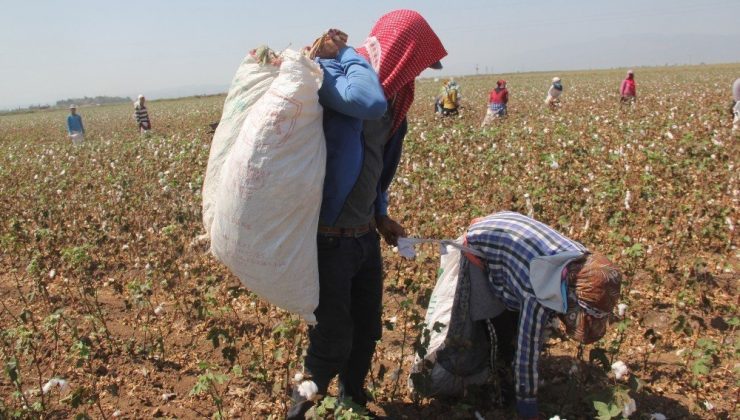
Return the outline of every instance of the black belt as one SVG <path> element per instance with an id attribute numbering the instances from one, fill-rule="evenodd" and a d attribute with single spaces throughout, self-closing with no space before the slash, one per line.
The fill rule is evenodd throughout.
<path id="1" fill-rule="evenodd" d="M 375 229 L 375 224 L 371 222 L 360 226 L 354 227 L 336 227 L 319 225 L 318 229 L 318 233 L 324 235 L 334 236 L 349 237 L 358 237 L 363 235 Z"/>

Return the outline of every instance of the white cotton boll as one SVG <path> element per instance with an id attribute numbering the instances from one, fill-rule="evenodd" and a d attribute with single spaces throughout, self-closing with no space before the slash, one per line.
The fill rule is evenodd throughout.
<path id="1" fill-rule="evenodd" d="M 304 377 L 304 376 L 301 372 L 297 372 L 294 376 L 293 380 L 297 383 L 302 381 Z"/>
<path id="2" fill-rule="evenodd" d="M 156 316 L 160 316 L 164 314 L 165 312 L 165 310 L 162 304 L 160 304 L 154 309 L 154 313 Z"/>
<path id="3" fill-rule="evenodd" d="M 710 411 L 713 410 L 714 407 L 713 404 L 708 401 L 704 401 L 704 405 L 706 409 L 706 410 Z"/>
<path id="4" fill-rule="evenodd" d="M 113 412 L 112 416 L 115 417 L 120 417 L 122 414 L 123 413 L 119 410 L 117 410 Z"/>
<path id="5" fill-rule="evenodd" d="M 560 415 L 556 415 L 552 417 L 548 420 L 568 420 L 564 418 L 561 419 L 559 416 Z"/>
<path id="6" fill-rule="evenodd" d="M 175 398 L 176 397 L 176 393 L 163 393 L 161 396 L 161 400 L 165 402 L 167 402 Z"/>
<path id="7" fill-rule="evenodd" d="M 628 307 L 629 306 L 623 303 L 621 303 L 617 305 L 617 307 L 619 316 L 623 317 L 625 314 Z"/>
<path id="8" fill-rule="evenodd" d="M 53 269 L 49 271 L 48 275 L 50 279 L 53 279 L 56 275 L 56 270 Z"/>
<path id="9" fill-rule="evenodd" d="M 42 390 L 43 394 L 47 394 L 56 384 L 58 379 L 54 378 L 50 380 L 42 386 Z"/>
<path id="10" fill-rule="evenodd" d="M 630 398 L 629 402 L 625 403 L 624 406 L 622 413 L 624 417 L 630 417 L 636 410 L 636 403 L 634 399 Z"/>
<path id="11" fill-rule="evenodd" d="M 550 165 L 551 169 L 558 169 L 559 167 L 559 166 L 558 162 L 553 160 Z"/>
<path id="12" fill-rule="evenodd" d="M 51 391 L 54 387 L 58 387 L 63 394 L 69 390 L 69 385 L 67 381 L 63 379 L 56 378 L 52 378 L 42 386 L 42 394 L 46 394 Z"/>
<path id="13" fill-rule="evenodd" d="M 474 413 L 477 420 L 485 420 L 485 417 L 484 417 L 477 411 Z"/>
<path id="14" fill-rule="evenodd" d="M 57 191 L 56 189 L 56 194 L 59 195 L 61 195 L 62 191 L 63 190 L 58 189 Z"/>
<path id="15" fill-rule="evenodd" d="M 629 373 L 629 369 L 623 361 L 616 361 L 611 365 L 612 371 L 614 374 L 617 380 L 620 380 L 621 378 Z"/>
<path id="16" fill-rule="evenodd" d="M 318 388 L 316 384 L 312 381 L 307 380 L 302 382 L 298 387 L 299 396 L 300 395 L 309 400 L 313 401 L 316 397 L 318 392 Z"/>
<path id="17" fill-rule="evenodd" d="M 631 196 L 631 192 L 628 190 L 626 193 L 624 200 L 624 206 L 626 210 L 630 210 L 630 204 Z"/>
<path id="18" fill-rule="evenodd" d="M 396 324 L 398 319 L 397 316 L 394 316 L 389 319 L 389 323 Z"/>
<path id="19" fill-rule="evenodd" d="M 60 390 L 60 392 L 64 393 L 68 391 L 70 387 L 67 381 L 63 379 L 58 379 L 57 382 L 57 384 Z"/>
<path id="20" fill-rule="evenodd" d="M 660 413 L 652 413 L 650 419 L 651 420 L 667 420 L 666 416 L 664 414 Z"/>

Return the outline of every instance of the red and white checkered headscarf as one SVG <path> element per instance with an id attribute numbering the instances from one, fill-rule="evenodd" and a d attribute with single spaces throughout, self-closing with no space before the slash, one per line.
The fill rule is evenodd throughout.
<path id="1" fill-rule="evenodd" d="M 379 76 L 386 97 L 393 108 L 394 116 L 391 134 L 401 125 L 414 99 L 414 80 L 426 69 L 447 55 L 442 43 L 424 18 L 417 12 L 410 10 L 396 10 L 383 15 L 375 25 L 365 43 L 358 51 L 362 55 L 369 61 Z"/>

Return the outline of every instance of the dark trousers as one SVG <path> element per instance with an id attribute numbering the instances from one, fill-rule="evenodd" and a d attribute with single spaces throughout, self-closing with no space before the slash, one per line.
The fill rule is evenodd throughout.
<path id="1" fill-rule="evenodd" d="M 516 350 L 516 341 L 518 333 L 519 312 L 515 311 L 506 310 L 502 314 L 490 320 L 496 332 L 498 350 L 496 368 L 500 381 L 502 402 L 506 407 L 516 402 L 515 381 L 513 366 Z"/>
<path id="2" fill-rule="evenodd" d="M 339 374 L 341 397 L 351 397 L 355 403 L 362 405 L 368 403 L 364 390 L 364 382 L 370 367 L 376 343 L 380 339 L 382 331 L 382 261 L 378 234 L 372 231 L 357 238 L 323 235 L 318 236 L 318 253 L 320 292 L 319 305 L 315 312 L 317 324 L 309 330 L 309 346 L 304 365 L 317 385 L 320 394 L 325 395 L 330 382 L 335 375 Z"/>

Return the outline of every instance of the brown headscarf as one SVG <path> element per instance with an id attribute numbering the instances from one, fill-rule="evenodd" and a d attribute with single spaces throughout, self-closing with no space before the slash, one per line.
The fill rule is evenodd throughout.
<path id="1" fill-rule="evenodd" d="M 567 266 L 568 296 L 568 309 L 563 318 L 567 333 L 575 339 L 586 344 L 599 340 L 605 333 L 609 315 L 617 303 L 620 296 L 621 274 L 616 266 L 607 258 L 600 254 L 588 254 L 587 256 L 571 263 Z"/>

